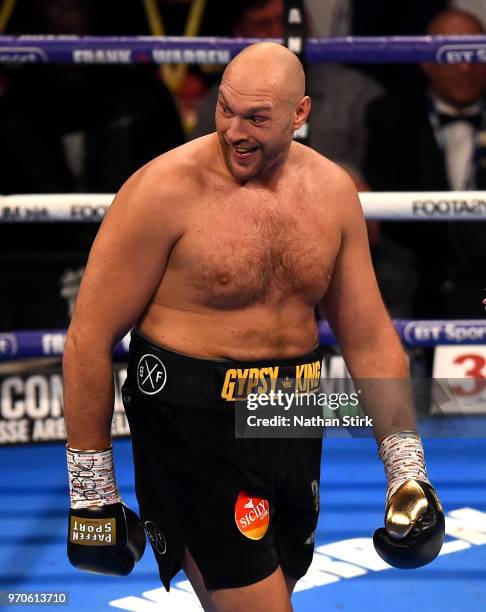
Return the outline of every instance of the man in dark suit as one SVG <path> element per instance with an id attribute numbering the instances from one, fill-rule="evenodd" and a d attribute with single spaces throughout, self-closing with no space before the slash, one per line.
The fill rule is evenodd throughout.
<path id="1" fill-rule="evenodd" d="M 365 164 L 365 176 L 373 189 L 384 191 L 430 191 L 486 189 L 486 152 L 485 145 L 486 116 L 484 98 L 486 90 L 486 64 L 424 64 L 422 68 L 428 82 L 424 90 L 390 94 L 371 105 L 368 116 L 369 140 Z M 392 262 L 396 275 L 411 262 L 418 279 L 411 316 L 419 317 L 482 317 L 481 299 L 486 279 L 486 226 L 480 222 L 454 222 L 418 223 L 382 223 L 382 235 L 397 244 L 405 256 Z M 427 29 L 430 35 L 475 35 L 484 33 L 483 27 L 475 17 L 463 11 L 449 10 L 437 15 Z M 382 262 L 378 253 L 378 277 Z"/>

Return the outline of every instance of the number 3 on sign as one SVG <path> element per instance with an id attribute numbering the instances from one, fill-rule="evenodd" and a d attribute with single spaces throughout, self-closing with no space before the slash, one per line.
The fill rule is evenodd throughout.
<path id="1" fill-rule="evenodd" d="M 460 365 L 465 365 L 467 369 L 464 371 L 465 376 L 475 378 L 485 378 L 485 371 L 486 359 L 482 356 L 477 354 L 467 353 L 456 357 L 453 362 Z"/>
<path id="2" fill-rule="evenodd" d="M 454 392 L 464 397 L 478 395 L 486 389 L 486 346 L 480 345 L 465 345 L 457 346 L 440 346 L 436 347 L 434 357 L 433 377 L 440 379 L 449 379 Z"/>

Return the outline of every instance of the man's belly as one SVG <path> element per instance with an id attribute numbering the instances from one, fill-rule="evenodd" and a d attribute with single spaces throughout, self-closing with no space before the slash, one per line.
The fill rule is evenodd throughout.
<path id="1" fill-rule="evenodd" d="M 175 351 L 198 357 L 231 359 L 236 360 L 253 360 L 273 358 L 285 359 L 299 356 L 310 352 L 318 342 L 318 332 L 313 309 L 306 305 L 295 303 L 279 309 L 268 306 L 254 306 L 240 310 L 214 310 L 201 312 L 164 306 L 153 303 L 136 326 L 144 336 L 155 343 Z"/>

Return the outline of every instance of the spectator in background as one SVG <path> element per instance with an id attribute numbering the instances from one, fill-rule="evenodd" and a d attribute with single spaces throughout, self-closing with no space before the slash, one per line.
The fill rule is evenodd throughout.
<path id="1" fill-rule="evenodd" d="M 171 96 L 161 81 L 156 78 L 152 67 L 140 66 L 53 65 L 27 65 L 12 72 L 8 90 L 0 101 L 0 194 L 21 193 L 113 192 L 139 167 L 154 157 L 183 143 L 183 135 L 179 119 Z M 0 225 L 0 240 L 5 255 L 0 260 L 3 295 L 10 292 L 0 305 L 0 328 L 61 327 L 68 323 L 69 306 L 60 294 L 66 295 L 61 279 L 74 277 L 67 269 L 79 270 L 84 264 L 97 228 L 96 223 L 57 225 Z M 95 0 L 36 0 L 24 7 L 24 28 L 18 19 L 14 33 L 75 34 L 105 34 L 100 28 L 99 14 Z"/>
<path id="2" fill-rule="evenodd" d="M 363 188 L 362 173 L 362 165 L 366 136 L 364 119 L 367 105 L 383 93 L 383 89 L 373 81 L 359 72 L 343 66 L 326 64 L 314 64 L 308 67 L 307 82 L 307 90 L 312 99 L 312 110 L 310 115 L 308 144 L 315 149 L 346 168 L 350 172 L 359 188 Z M 284 36 L 284 0 L 248 0 L 243 5 L 233 27 L 233 35 L 237 37 L 278 38 Z M 191 137 L 195 138 L 214 131 L 214 115 L 219 86 L 215 85 L 209 91 L 199 108 L 198 123 Z"/>
<path id="3" fill-rule="evenodd" d="M 351 34 L 352 24 L 352 4 L 351 0 L 305 0 L 305 7 L 310 19 L 310 35 L 318 38 L 347 36 Z"/>
<path id="4" fill-rule="evenodd" d="M 447 8 L 448 0 L 408 0 L 399 3 L 388 0 L 351 0 L 352 32 L 353 36 L 404 36 L 421 35 L 435 15 Z M 388 90 L 401 89 L 405 84 L 409 87 L 419 87 L 423 85 L 423 79 L 417 64 L 384 64 L 364 64 L 358 66 L 361 70 L 375 78 Z"/>
<path id="5" fill-rule="evenodd" d="M 369 143 L 365 165 L 365 176 L 373 189 L 398 191 L 486 189 L 486 151 L 484 147 L 484 135 L 486 128 L 486 113 L 484 97 L 486 90 L 486 64 L 426 64 L 422 66 L 429 86 L 423 91 L 412 90 L 391 94 L 372 104 L 369 111 Z M 432 223 L 384 223 L 382 229 L 383 234 L 394 241 L 413 262 L 413 269 L 418 278 L 412 315 L 416 317 L 483 317 L 481 301 L 485 284 L 486 254 L 485 225 L 477 222 L 436 222 Z M 483 27 L 473 15 L 458 10 L 450 10 L 441 13 L 433 19 L 428 29 L 430 35 L 475 35 L 484 33 Z M 403 260 L 392 261 L 395 278 L 403 278 Z"/>
<path id="6" fill-rule="evenodd" d="M 135 6 L 133 2 L 122 5 L 121 10 L 125 12 L 130 33 L 138 35 L 147 34 L 158 36 L 182 36 L 186 37 L 205 36 L 229 36 L 235 8 L 242 0 L 234 0 L 230 2 L 221 2 L 217 0 L 139 0 Z M 190 132 L 194 126 L 198 104 L 209 86 L 220 79 L 221 65 L 194 65 L 180 64 L 170 65 L 166 64 L 159 67 L 159 76 L 174 96 L 186 132 Z"/>
<path id="7" fill-rule="evenodd" d="M 477 17 L 477 18 L 482 24 L 483 28 L 486 28 L 486 4 L 485 0 L 449 0 L 449 9 L 456 9 L 465 11 Z"/>
<path id="8" fill-rule="evenodd" d="M 3 193 L 28 192 L 113 191 L 142 164 L 181 143 L 183 136 L 172 98 L 165 87 L 154 75 L 151 66 L 68 65 L 52 64 L 22 67 L 13 74 L 10 87 L 0 108 L 0 119 L 4 124 L 1 132 L 3 141 L 2 155 L 8 147 L 2 167 L 13 167 L 1 177 Z M 105 34 L 100 29 L 101 19 L 94 0 L 34 0 L 29 6 L 25 27 L 30 34 Z"/>

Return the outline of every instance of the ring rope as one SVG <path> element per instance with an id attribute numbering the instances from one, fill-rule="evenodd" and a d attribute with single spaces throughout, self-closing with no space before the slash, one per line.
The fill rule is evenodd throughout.
<path id="1" fill-rule="evenodd" d="M 5 36 L 0 36 L 0 63 L 65 63 L 98 64 L 127 64 L 150 63 L 161 64 L 180 63 L 203 64 L 226 64 L 245 47 L 264 39 L 248 38 L 201 37 L 164 37 L 142 36 L 131 37 L 71 36 L 42 35 L 36 36 Z M 476 36 L 394 36 L 372 37 L 308 38 L 305 43 L 305 58 L 308 63 L 330 62 L 361 63 L 405 63 L 428 62 L 457 63 L 486 62 L 486 35 Z M 269 40 L 282 44 L 285 40 L 278 38 Z"/>
<path id="2" fill-rule="evenodd" d="M 160 75 L 162 80 L 168 87 L 172 93 L 177 93 L 180 89 L 188 69 L 188 64 L 178 64 L 176 67 L 169 64 L 163 64 L 160 68 Z M 206 0 L 194 0 L 191 4 L 184 28 L 184 37 L 192 37 L 196 36 L 200 28 L 206 6 Z M 157 0 L 144 0 L 143 4 L 152 35 L 157 36 L 165 36 L 166 34 L 163 19 L 158 5 Z"/>
<path id="3" fill-rule="evenodd" d="M 423 192 L 363 192 L 359 194 L 365 217 L 370 220 L 412 221 L 460 220 L 465 221 L 486 221 L 486 191 L 459 191 Z M 114 199 L 114 194 L 16 194 L 0 196 L 0 223 L 45 222 L 100 222 Z"/>
<path id="4" fill-rule="evenodd" d="M 409 347 L 433 347 L 439 345 L 475 345 L 486 344 L 486 320 L 420 320 L 396 319 L 392 322 L 403 344 Z M 16 359 L 62 356 L 67 330 L 59 329 L 54 330 L 16 331 L 0 333 L 0 361 L 10 361 Z M 320 321 L 319 326 L 320 341 L 323 345 L 332 346 L 336 345 L 336 339 L 327 321 Z M 125 356 L 128 352 L 130 336 L 128 333 L 115 347 L 114 352 L 115 356 Z"/>

